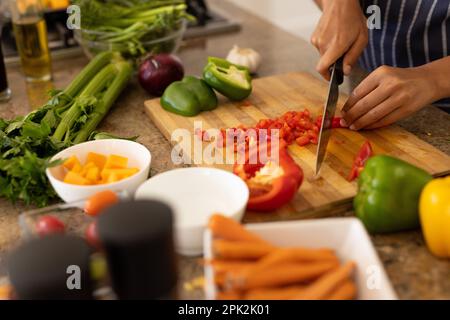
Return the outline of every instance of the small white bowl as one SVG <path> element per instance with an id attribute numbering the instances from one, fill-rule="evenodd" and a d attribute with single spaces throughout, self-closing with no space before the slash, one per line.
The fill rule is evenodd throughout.
<path id="1" fill-rule="evenodd" d="M 132 141 L 116 139 L 106 139 L 87 142 L 70 147 L 55 155 L 51 160 L 66 159 L 73 155 L 77 156 L 81 163 L 85 162 L 89 152 L 96 152 L 108 156 L 114 154 L 129 158 L 129 167 L 133 167 L 141 169 L 138 173 L 126 179 L 110 184 L 87 186 L 81 186 L 70 184 L 63 182 L 64 176 L 66 172 L 62 165 L 45 170 L 51 184 L 60 198 L 67 203 L 82 200 L 87 198 L 98 192 L 106 190 L 119 191 L 126 191 L 132 196 L 139 186 L 148 178 L 151 162 L 151 155 L 148 149 L 142 145 Z"/>
<path id="2" fill-rule="evenodd" d="M 333 218 L 329 219 L 309 220 L 246 225 L 246 228 L 272 244 L 282 247 L 302 247 L 315 249 L 322 248 L 329 248 L 334 250 L 342 262 L 353 261 L 357 264 L 354 276 L 358 290 L 358 300 L 394 300 L 398 299 L 381 262 L 366 230 L 360 221 L 355 218 Z M 207 300 L 216 300 L 216 290 L 212 267 L 206 264 L 205 269 L 205 294 Z M 204 235 L 205 249 L 205 260 L 214 259 L 212 247 L 213 241 L 211 231 L 207 230 Z"/>
<path id="3" fill-rule="evenodd" d="M 149 199 L 163 201 L 174 209 L 177 250 L 181 255 L 192 256 L 201 255 L 203 251 L 203 233 L 210 217 L 215 213 L 220 213 L 239 221 L 241 220 L 245 211 L 249 196 L 249 191 L 245 182 L 235 175 L 224 170 L 204 168 L 185 168 L 166 172 L 152 178 L 140 187 L 136 193 L 136 199 Z"/>

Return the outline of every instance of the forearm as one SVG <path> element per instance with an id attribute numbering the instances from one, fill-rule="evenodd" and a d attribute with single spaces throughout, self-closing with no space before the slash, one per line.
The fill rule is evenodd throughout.
<path id="1" fill-rule="evenodd" d="M 314 1 L 318 7 L 322 10 L 323 9 L 322 0 L 314 0 Z"/>
<path id="2" fill-rule="evenodd" d="M 360 2 L 360 0 L 314 0 L 314 1 L 319 7 L 319 8 L 323 10 L 330 6 L 330 3 L 331 5 L 333 1 L 334 3 L 341 2 L 355 2 L 359 4 Z"/>
<path id="3" fill-rule="evenodd" d="M 435 61 L 419 67 L 417 69 L 423 71 L 424 76 L 429 78 L 430 82 L 431 80 L 434 85 L 435 89 L 434 95 L 435 101 L 450 97 L 450 56 Z"/>

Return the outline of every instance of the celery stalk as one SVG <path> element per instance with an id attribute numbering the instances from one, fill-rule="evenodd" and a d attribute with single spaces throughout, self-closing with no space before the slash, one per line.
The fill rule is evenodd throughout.
<path id="1" fill-rule="evenodd" d="M 104 94 L 100 102 L 88 121 L 78 133 L 75 138 L 73 142 L 76 144 L 86 141 L 89 137 L 92 132 L 96 129 L 98 125 L 103 119 L 109 111 L 111 107 L 128 83 L 133 71 L 132 66 L 127 62 L 119 62 L 114 65 L 117 71 L 117 74 L 113 81 Z"/>
<path id="2" fill-rule="evenodd" d="M 64 91 L 67 95 L 73 98 L 91 81 L 93 77 L 97 75 L 104 67 L 110 63 L 113 58 L 114 54 L 113 52 L 102 52 L 95 56 L 89 63 L 77 76 L 71 83 Z"/>
<path id="3" fill-rule="evenodd" d="M 115 77 L 117 73 L 117 70 L 113 64 L 110 64 L 105 67 L 97 74 L 76 99 L 75 102 L 65 115 L 56 129 L 52 139 L 56 142 L 62 142 L 67 132 L 70 132 L 73 125 L 82 114 L 83 112 L 83 108 L 92 103 L 93 99 L 95 100 L 98 95 L 108 86 Z"/>
<path id="4" fill-rule="evenodd" d="M 89 84 L 93 77 L 97 75 L 103 68 L 111 62 L 115 54 L 112 52 L 104 52 L 99 54 L 93 59 L 89 63 L 63 91 L 51 99 L 43 106 L 39 109 L 32 112 L 25 117 L 26 120 L 36 121 L 35 116 L 37 114 L 43 110 L 48 110 L 46 114 L 53 112 L 62 112 L 72 104 L 75 97 L 80 93 L 83 88 Z M 57 101 L 55 104 L 55 99 L 59 99 Z"/>

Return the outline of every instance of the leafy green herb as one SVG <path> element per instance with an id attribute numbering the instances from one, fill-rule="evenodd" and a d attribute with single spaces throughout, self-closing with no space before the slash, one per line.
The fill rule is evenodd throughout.
<path id="1" fill-rule="evenodd" d="M 28 204 L 34 204 L 38 206 L 45 206 L 50 200 L 56 196 L 47 179 L 45 172 L 46 168 L 59 164 L 59 162 L 50 162 L 50 158 L 63 149 L 77 143 L 86 141 L 106 115 L 114 102 L 127 84 L 132 73 L 132 66 L 115 53 L 109 52 L 100 54 L 90 62 L 64 91 L 53 91 L 47 104 L 24 117 L 19 117 L 13 120 L 0 119 L 0 196 L 5 197 L 13 202 L 21 200 Z"/>

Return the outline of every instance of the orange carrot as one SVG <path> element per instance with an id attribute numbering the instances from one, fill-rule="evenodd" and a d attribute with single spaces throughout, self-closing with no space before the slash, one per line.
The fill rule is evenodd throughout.
<path id="1" fill-rule="evenodd" d="M 337 262 L 338 260 L 336 256 L 332 250 L 326 249 L 321 249 L 315 250 L 303 248 L 281 248 L 275 250 L 263 258 L 254 266 L 253 270 L 255 271 L 261 269 L 267 269 L 267 268 L 288 263 L 303 262 L 328 261 L 333 261 Z"/>
<path id="2" fill-rule="evenodd" d="M 224 291 L 222 292 L 218 292 L 217 295 L 217 300 L 240 300 L 242 299 L 242 295 L 238 292 L 232 291 Z"/>
<path id="3" fill-rule="evenodd" d="M 226 284 L 226 274 L 222 273 L 223 274 L 215 274 L 214 277 L 214 282 L 217 286 L 222 287 L 224 287 Z"/>
<path id="4" fill-rule="evenodd" d="M 228 274 L 228 283 L 231 287 L 243 290 L 247 290 L 259 288 L 264 288 L 298 284 L 307 281 L 314 280 L 327 272 L 338 266 L 338 262 L 328 261 L 322 261 L 324 262 L 307 263 L 292 263 L 278 266 L 264 270 L 259 270 L 255 272 L 251 269 L 244 273 L 235 274 L 231 273 Z"/>
<path id="5" fill-rule="evenodd" d="M 215 274 L 221 273 L 225 273 L 233 271 L 238 271 L 247 269 L 253 266 L 255 264 L 251 262 L 231 261 L 217 260 L 213 260 L 209 262 L 214 270 Z"/>
<path id="6" fill-rule="evenodd" d="M 244 296 L 244 300 L 288 300 L 295 296 L 299 294 L 304 290 L 304 286 L 292 286 L 288 287 L 278 288 L 258 289 L 248 291 Z"/>
<path id="7" fill-rule="evenodd" d="M 227 240 L 232 241 L 240 241 L 251 242 L 268 243 L 262 239 L 258 236 L 251 232 L 247 230 L 239 223 L 231 219 L 219 214 L 215 214 L 210 218 L 208 226 L 212 233 L 214 238 L 218 238 Z"/>
<path id="8" fill-rule="evenodd" d="M 213 243 L 214 253 L 218 258 L 223 259 L 240 259 L 244 260 L 259 259 L 263 257 L 272 252 L 276 248 L 268 244 L 253 242 L 235 242 L 223 240 L 215 240 Z"/>
<path id="9" fill-rule="evenodd" d="M 303 293 L 295 297 L 296 300 L 319 300 L 324 299 L 330 294 L 342 283 L 348 280 L 352 273 L 355 267 L 355 262 L 349 262 L 344 265 L 336 269 L 329 272 L 321 277 L 308 287 L 304 291 Z"/>
<path id="10" fill-rule="evenodd" d="M 357 290 L 355 284 L 351 281 L 346 281 L 327 297 L 328 300 L 353 300 L 356 296 Z"/>

